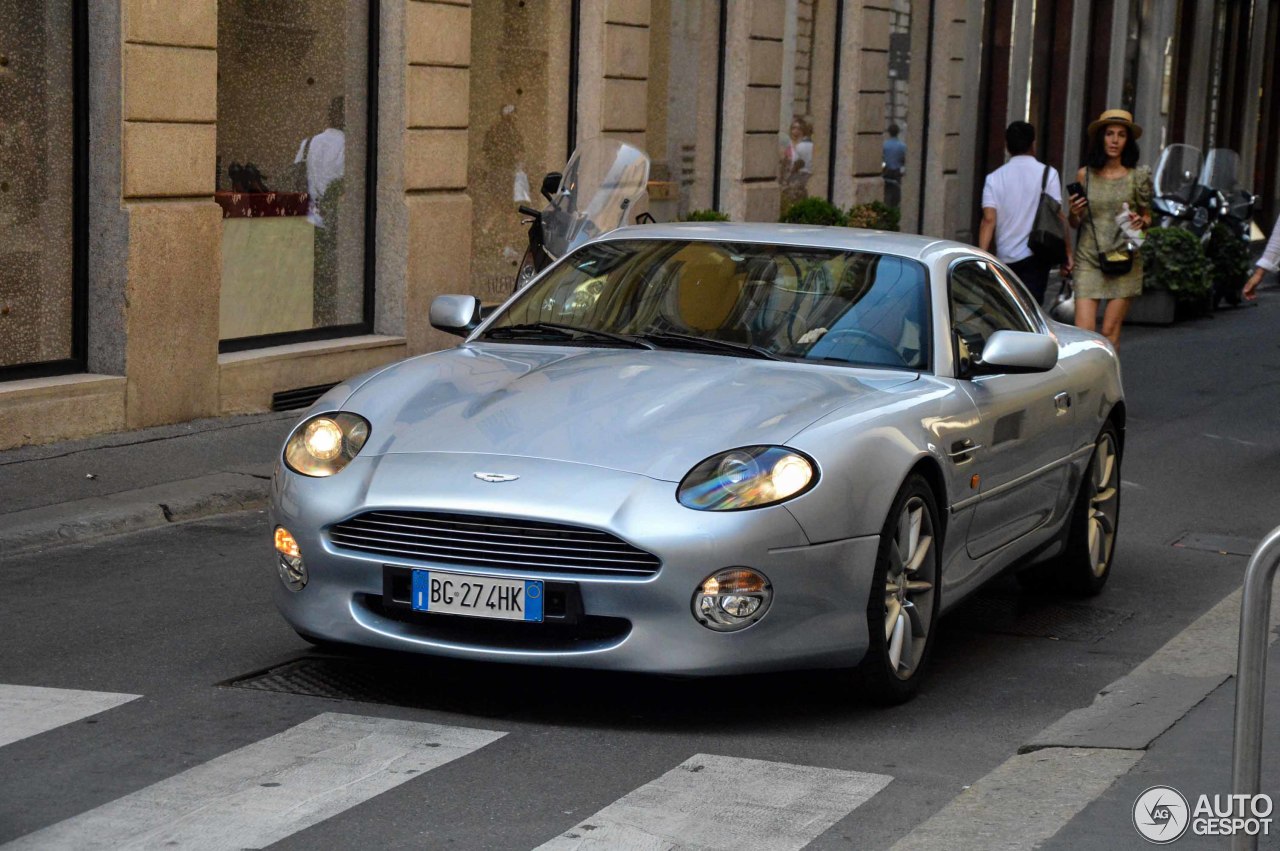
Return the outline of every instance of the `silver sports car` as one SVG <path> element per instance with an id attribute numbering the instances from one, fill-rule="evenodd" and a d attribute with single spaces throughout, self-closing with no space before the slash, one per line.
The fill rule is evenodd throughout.
<path id="1" fill-rule="evenodd" d="M 1117 357 L 1103 337 L 1049 321 L 1005 266 L 965 245 L 915 236 L 786 225 L 690 224 L 621 228 L 572 252 L 486 316 L 472 296 L 440 296 L 430 307 L 434 327 L 466 337 L 460 346 L 393 364 L 334 387 L 307 412 L 284 446 L 273 484 L 272 514 L 279 577 L 274 599 L 293 629 L 312 641 L 405 650 L 467 659 L 685 674 L 860 666 L 868 695 L 889 702 L 907 699 L 920 684 L 940 614 L 1000 571 L 1033 563 L 1076 593 L 1097 593 L 1108 578 L 1117 528 L 1125 411 Z"/>

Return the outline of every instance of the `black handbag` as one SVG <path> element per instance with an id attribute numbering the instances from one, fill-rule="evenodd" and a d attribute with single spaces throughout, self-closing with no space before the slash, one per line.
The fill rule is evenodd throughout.
<path id="1" fill-rule="evenodd" d="M 1050 267 L 1064 264 L 1067 258 L 1065 234 L 1061 217 L 1061 204 L 1045 191 L 1051 168 L 1046 164 L 1043 174 L 1041 192 L 1033 226 L 1028 239 L 1028 247 L 1035 257 Z"/>
<path id="2" fill-rule="evenodd" d="M 1099 250 L 1097 255 L 1098 265 L 1100 270 L 1104 276 L 1124 276 L 1132 271 L 1134 260 L 1134 249 L 1126 242 L 1124 246 L 1104 252 Z M 1095 246 L 1100 248 L 1101 244 L 1098 240 L 1091 205 L 1089 205 L 1089 223 L 1093 233 Z M 1086 199 L 1088 194 L 1089 173 L 1092 169 L 1086 169 Z"/>

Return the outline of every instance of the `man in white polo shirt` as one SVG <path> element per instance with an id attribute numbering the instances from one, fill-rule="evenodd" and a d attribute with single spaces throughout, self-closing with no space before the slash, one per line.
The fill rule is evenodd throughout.
<path id="1" fill-rule="evenodd" d="M 979 248 L 991 252 L 994 241 L 994 252 L 1022 281 L 1037 300 L 1043 303 L 1051 265 L 1033 255 L 1027 244 L 1039 205 L 1042 190 L 1061 204 L 1061 184 L 1058 172 L 1035 159 L 1035 131 L 1032 125 L 1023 121 L 1015 121 L 1006 128 L 1006 146 L 1011 158 L 1007 163 L 987 176 L 982 197 L 983 216 L 979 233 Z M 1071 245 L 1068 241 L 1065 272 L 1069 273 L 1072 263 Z M 1064 218 L 1063 233 L 1069 232 Z"/>

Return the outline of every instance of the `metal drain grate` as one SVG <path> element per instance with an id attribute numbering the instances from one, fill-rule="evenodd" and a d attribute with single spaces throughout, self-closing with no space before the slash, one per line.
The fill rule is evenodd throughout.
<path id="1" fill-rule="evenodd" d="M 1256 540 L 1245 538 L 1192 532 L 1184 535 L 1172 543 L 1174 547 L 1217 553 L 1223 555 L 1232 555 L 1251 556 L 1258 544 Z"/>
<path id="2" fill-rule="evenodd" d="M 221 685 L 230 687 L 309 696 L 338 700 L 413 706 L 420 702 L 422 688 L 415 683 L 403 681 L 407 671 L 401 670 L 398 677 L 381 665 L 355 660 L 324 658 L 303 658 L 260 672 L 231 680 Z"/>
<path id="3" fill-rule="evenodd" d="M 984 596 L 968 601 L 947 618 L 949 626 L 980 632 L 1085 642 L 1099 641 L 1133 616 L 1133 612 L 1072 603 L 1050 603 L 1017 597 L 1000 597 Z"/>

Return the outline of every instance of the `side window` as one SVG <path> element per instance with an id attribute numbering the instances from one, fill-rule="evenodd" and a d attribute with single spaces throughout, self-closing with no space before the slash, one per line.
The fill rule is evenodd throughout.
<path id="1" fill-rule="evenodd" d="M 962 363 L 981 358 L 982 350 L 990 336 L 999 330 L 1035 331 L 1023 309 L 987 263 L 973 260 L 956 266 L 951 273 L 950 290 L 950 304 L 952 327 L 957 349 L 957 361 Z"/>

